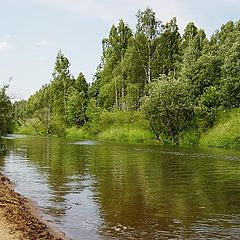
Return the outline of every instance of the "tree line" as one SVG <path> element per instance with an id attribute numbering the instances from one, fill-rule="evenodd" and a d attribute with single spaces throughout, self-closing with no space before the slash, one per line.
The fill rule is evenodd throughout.
<path id="1" fill-rule="evenodd" d="M 178 144 L 185 134 L 195 135 L 191 141 L 197 142 L 200 134 L 212 127 L 219 112 L 240 106 L 240 22 L 234 22 L 230 21 L 225 24 L 208 39 L 203 29 L 198 29 L 193 22 L 188 23 L 181 37 L 175 17 L 165 24 L 157 18 L 155 13 L 152 9 L 148 8 L 143 11 L 137 11 L 137 27 L 133 30 L 121 19 L 117 25 L 112 25 L 108 37 L 102 40 L 102 56 L 91 84 L 88 84 L 82 72 L 75 78 L 70 71 L 70 62 L 62 51 L 58 52 L 51 81 L 35 93 L 26 101 L 18 101 L 14 103 L 14 116 L 16 125 L 29 124 L 42 134 L 53 134 L 64 135 L 64 129 L 73 126 L 90 130 L 97 124 L 101 114 L 108 112 L 141 112 L 148 123 L 149 128 L 158 140 L 164 143 L 171 143 Z"/>

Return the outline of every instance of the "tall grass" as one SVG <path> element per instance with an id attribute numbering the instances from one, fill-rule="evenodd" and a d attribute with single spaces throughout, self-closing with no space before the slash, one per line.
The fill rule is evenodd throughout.
<path id="1" fill-rule="evenodd" d="M 199 143 L 200 134 L 198 130 L 196 129 L 190 129 L 192 130 L 185 131 L 183 132 L 181 137 L 180 140 L 179 144 L 182 146 L 197 146 Z"/>
<path id="2" fill-rule="evenodd" d="M 78 139 L 83 139 L 92 138 L 92 136 L 85 130 L 87 129 L 82 128 L 70 127 L 72 128 L 67 128 L 66 131 L 66 136 L 67 138 Z"/>
<path id="3" fill-rule="evenodd" d="M 21 125 L 22 126 L 17 126 L 19 127 L 15 128 L 14 133 L 18 134 L 29 135 L 38 135 L 37 131 L 33 128 L 29 126 Z"/>
<path id="4" fill-rule="evenodd" d="M 95 139 L 112 141 L 127 142 L 136 143 L 151 142 L 155 142 L 155 136 L 150 132 L 148 124 L 144 116 L 141 112 L 119 111 L 112 112 L 104 111 L 95 118 L 90 120 L 86 125 L 79 128 L 75 127 L 66 128 L 65 133 L 67 138 L 78 139 L 95 138 Z"/>
<path id="5" fill-rule="evenodd" d="M 153 134 L 149 131 L 143 129 L 128 127 L 127 126 L 123 127 L 120 126 L 116 128 L 110 128 L 98 134 L 98 139 L 103 140 L 115 141 L 126 142 L 139 143 L 143 143 L 150 142 L 154 140 L 154 138 Z"/>
<path id="6" fill-rule="evenodd" d="M 101 140 L 119 141 L 124 142 L 141 142 L 139 143 L 154 141 L 154 136 L 149 130 L 148 122 L 146 120 L 142 112 L 122 111 L 116 111 L 114 112 L 103 112 L 100 117 L 98 125 L 99 127 L 99 131 L 96 137 Z"/>
<path id="7" fill-rule="evenodd" d="M 201 136 L 200 141 L 200 145 L 204 145 L 206 146 L 223 148 L 240 149 L 240 110 L 239 108 L 237 109 L 233 109 L 226 112 L 223 112 L 219 118 L 216 122 L 215 126 L 206 133 Z"/>

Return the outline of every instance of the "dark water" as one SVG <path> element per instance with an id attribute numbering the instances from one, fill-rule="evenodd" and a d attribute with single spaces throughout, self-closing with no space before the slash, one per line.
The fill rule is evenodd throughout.
<path id="1" fill-rule="evenodd" d="M 138 145 L 84 141 L 76 142 L 58 138 L 49 138 L 30 137 L 22 138 L 4 139 L 9 151 L 5 157 L 0 157 L 0 167 L 17 185 L 16 190 L 26 196 L 37 201 L 44 214 L 44 218 L 63 231 L 72 239 L 84 239 L 88 240 L 105 239 L 240 239 L 240 152 L 236 152 L 208 149 L 203 150 L 143 145 Z"/>

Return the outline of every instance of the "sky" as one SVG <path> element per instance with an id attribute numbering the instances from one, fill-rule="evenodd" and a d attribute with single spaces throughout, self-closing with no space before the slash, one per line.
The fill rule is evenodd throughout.
<path id="1" fill-rule="evenodd" d="M 180 32 L 182 34 L 188 22 L 194 22 L 198 28 L 203 28 L 209 37 L 226 22 L 230 20 L 236 21 L 240 19 L 240 0 L 203 0 L 199 1 L 187 0 L 120 0 L 116 1 L 110 0 L 12 0 L 0 0 L 0 86 L 9 83 L 9 94 L 13 100 L 26 99 L 44 85 L 50 82 L 54 67 L 56 56 L 60 48 L 71 64 L 70 71 L 76 78 L 80 72 L 83 72 L 88 82 L 91 82 L 97 67 L 100 62 L 102 50 L 101 43 L 103 38 L 108 37 L 109 31 L 112 25 L 118 23 L 119 19 L 123 19 L 134 31 L 136 24 L 136 14 L 138 10 L 143 10 L 150 6 L 156 14 L 156 17 L 164 23 L 170 20 L 171 18 L 176 17 Z"/>

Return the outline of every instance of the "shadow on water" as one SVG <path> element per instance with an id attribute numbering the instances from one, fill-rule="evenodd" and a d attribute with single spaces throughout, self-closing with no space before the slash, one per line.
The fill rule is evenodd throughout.
<path id="1" fill-rule="evenodd" d="M 1 168 L 17 183 L 17 190 L 38 202 L 44 213 L 45 218 L 67 233 L 73 239 L 101 239 L 212 239 L 216 238 L 225 239 L 236 239 L 240 233 L 240 153 L 236 152 L 213 149 L 195 149 L 140 145 L 134 145 L 88 141 L 73 142 L 69 140 L 58 138 L 29 137 L 25 138 L 4 139 L 9 151 L 4 159 L 0 159 Z"/>

